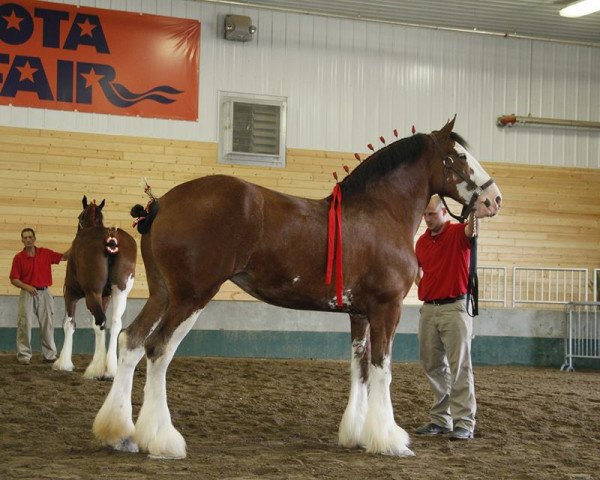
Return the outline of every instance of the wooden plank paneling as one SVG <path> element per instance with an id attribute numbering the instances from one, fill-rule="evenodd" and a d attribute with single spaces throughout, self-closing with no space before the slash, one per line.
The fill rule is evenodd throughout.
<path id="1" fill-rule="evenodd" d="M 286 169 L 234 166 L 217 164 L 217 144 L 106 135 L 0 127 L 0 164 L 3 174 L 0 178 L 0 267 L 6 272 L 0 281 L 0 295 L 16 295 L 16 291 L 7 278 L 13 256 L 22 247 L 19 236 L 20 229 L 29 225 L 37 230 L 39 244 L 61 251 L 68 248 L 76 230 L 76 220 L 81 208 L 81 198 L 84 193 L 91 199 L 106 199 L 105 220 L 107 225 L 116 225 L 133 233 L 138 243 L 140 236 L 132 228 L 128 211 L 133 203 L 146 203 L 140 184 L 141 177 L 146 176 L 158 196 L 177 184 L 200 176 L 223 173 L 237 176 L 258 184 L 287 193 L 312 198 L 328 196 L 334 183 L 331 172 L 335 170 L 341 178 L 344 174 L 342 165 L 357 166 L 353 153 L 289 149 Z M 484 165 L 504 192 L 504 206 L 500 217 L 482 222 L 479 246 L 480 265 L 507 267 L 511 276 L 513 266 L 599 268 L 600 264 L 600 170 L 490 163 Z M 228 281 L 215 298 L 226 300 L 251 300 L 249 296 Z M 140 254 L 137 278 L 132 297 L 147 297 L 147 288 Z M 55 293 L 60 292 L 65 268 L 63 263 L 54 269 Z M 406 301 L 417 301 L 413 290 Z"/>

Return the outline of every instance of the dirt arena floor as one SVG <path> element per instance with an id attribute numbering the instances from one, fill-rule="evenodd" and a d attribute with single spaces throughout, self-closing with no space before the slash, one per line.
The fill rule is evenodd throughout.
<path id="1" fill-rule="evenodd" d="M 346 403 L 349 384 L 349 362 L 330 361 L 191 358 L 175 358 L 168 374 L 169 402 L 173 421 L 187 440 L 188 456 L 185 460 L 154 460 L 143 454 L 127 454 L 108 450 L 97 443 L 91 432 L 91 424 L 109 389 L 109 382 L 83 380 L 82 373 L 90 356 L 75 356 L 76 373 L 55 372 L 36 355 L 29 366 L 20 366 L 12 353 L 0 354 L 0 479 L 55 480 L 104 479 L 118 480 L 173 479 L 559 479 L 579 480 L 600 479 L 600 371 L 564 373 L 554 369 L 507 367 L 475 367 L 479 408 L 476 440 L 455 443 L 443 438 L 423 438 L 412 434 L 414 458 L 393 458 L 337 447 L 337 428 Z M 392 396 L 397 422 L 410 433 L 426 419 L 431 395 L 418 364 L 395 364 Z M 136 374 L 134 392 L 134 414 L 141 408 L 144 368 L 142 361 Z"/>

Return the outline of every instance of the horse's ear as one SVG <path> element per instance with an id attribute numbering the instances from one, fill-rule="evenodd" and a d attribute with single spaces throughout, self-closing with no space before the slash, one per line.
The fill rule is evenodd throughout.
<path id="1" fill-rule="evenodd" d="M 84 209 L 86 209 L 88 205 L 87 201 L 87 197 L 84 195 L 82 199 L 83 210 Z"/>
<path id="2" fill-rule="evenodd" d="M 454 123 L 455 125 L 456 113 L 452 120 L 449 120 L 446 124 L 440 131 L 440 136 L 443 138 L 448 138 L 450 134 L 453 131 Z"/>
<path id="3" fill-rule="evenodd" d="M 105 205 L 105 199 L 103 199 L 98 208 L 99 210 L 103 210 L 102 209 Z"/>

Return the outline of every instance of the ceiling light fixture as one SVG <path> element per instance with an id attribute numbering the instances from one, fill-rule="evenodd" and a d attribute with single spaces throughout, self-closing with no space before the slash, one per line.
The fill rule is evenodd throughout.
<path id="1" fill-rule="evenodd" d="M 559 14 L 564 17 L 567 17 L 571 18 L 584 16 L 589 14 L 594 13 L 600 10 L 600 0 L 582 0 L 573 3 L 560 10 Z"/>

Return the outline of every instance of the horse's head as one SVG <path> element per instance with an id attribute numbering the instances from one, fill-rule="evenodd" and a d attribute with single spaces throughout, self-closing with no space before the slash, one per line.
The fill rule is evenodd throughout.
<path id="1" fill-rule="evenodd" d="M 440 178 L 434 180 L 439 183 L 438 193 L 443 196 L 449 196 L 463 205 L 463 217 L 474 210 L 476 218 L 495 216 L 501 208 L 502 196 L 499 189 L 493 180 L 476 159 L 467 150 L 468 145 L 457 133 L 452 132 L 456 116 L 440 130 L 431 133 L 436 158 L 435 162 L 439 168 L 434 168 L 434 174 Z"/>
<path id="2" fill-rule="evenodd" d="M 97 206 L 95 200 L 88 204 L 87 197 L 84 195 L 82 199 L 83 210 L 80 214 L 78 218 L 78 231 L 84 228 L 96 226 L 103 226 L 103 217 L 102 210 L 105 205 L 105 200 L 103 199 L 101 203 Z"/>

